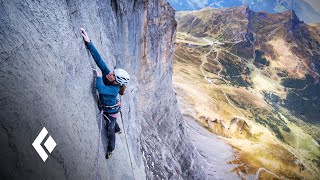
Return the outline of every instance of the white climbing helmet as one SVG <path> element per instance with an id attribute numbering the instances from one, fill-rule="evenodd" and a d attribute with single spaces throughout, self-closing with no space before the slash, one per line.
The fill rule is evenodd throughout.
<path id="1" fill-rule="evenodd" d="M 114 70 L 115 78 L 118 83 L 120 83 L 120 85 L 124 85 L 128 83 L 130 81 L 130 77 L 128 73 L 125 70 L 118 68 Z"/>

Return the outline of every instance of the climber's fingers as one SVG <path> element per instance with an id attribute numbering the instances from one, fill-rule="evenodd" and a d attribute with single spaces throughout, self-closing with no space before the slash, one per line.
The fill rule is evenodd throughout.
<path id="1" fill-rule="evenodd" d="M 92 69 L 93 71 L 94 76 L 97 77 L 98 75 L 98 73 L 96 69 Z"/>
<path id="2" fill-rule="evenodd" d="M 82 37 L 83 37 L 84 41 L 89 42 L 90 42 L 90 40 L 86 32 L 83 28 L 80 28 Z"/>
<path id="3" fill-rule="evenodd" d="M 85 32 L 84 28 L 80 28 L 80 29 L 83 34 L 87 35 L 86 30 Z"/>
<path id="4" fill-rule="evenodd" d="M 85 35 L 86 34 L 81 33 L 81 34 L 85 41 L 88 37 Z"/>
<path id="5" fill-rule="evenodd" d="M 95 75 L 95 77 L 101 76 L 100 75 L 100 74 L 98 70 L 94 69 L 92 69 Z"/>

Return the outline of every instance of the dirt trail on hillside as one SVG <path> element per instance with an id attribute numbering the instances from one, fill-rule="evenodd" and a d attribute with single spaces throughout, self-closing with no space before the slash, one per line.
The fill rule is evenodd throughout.
<path id="1" fill-rule="evenodd" d="M 207 77 L 204 69 L 203 68 L 204 64 L 208 62 L 207 60 L 207 56 L 211 54 L 212 50 L 213 51 L 217 53 L 215 59 L 215 61 L 217 61 L 220 67 L 220 69 L 217 75 L 219 76 L 219 78 L 223 80 L 224 78 L 220 76 L 220 74 L 223 69 L 221 64 L 218 59 L 219 57 L 219 49 L 215 48 L 215 46 L 212 41 L 211 44 L 211 48 L 209 52 L 200 56 L 200 58 L 202 62 L 199 67 L 200 71 L 201 71 L 204 77 L 210 84 L 214 86 L 215 85 L 213 81 Z M 231 103 L 228 97 L 225 92 L 221 89 L 224 95 L 227 100 L 227 101 L 235 110 L 241 114 L 242 115 L 238 117 L 245 119 L 245 117 L 243 113 L 235 106 Z M 208 39 L 207 41 L 209 41 Z"/>

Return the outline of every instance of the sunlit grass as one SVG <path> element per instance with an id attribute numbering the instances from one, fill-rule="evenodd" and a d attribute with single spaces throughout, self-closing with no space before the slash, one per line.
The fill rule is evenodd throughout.
<path id="1" fill-rule="evenodd" d="M 255 122 L 254 115 L 257 113 L 267 121 L 270 115 L 277 119 L 278 113 L 265 101 L 263 91 L 273 92 L 282 98 L 286 98 L 286 91 L 280 83 L 282 80 L 266 75 L 265 71 L 256 67 L 251 63 L 247 64 L 251 71 L 250 78 L 252 82 L 252 87 L 235 87 L 227 83 L 220 77 L 216 74 L 206 71 L 204 76 L 200 70 L 200 65 L 203 60 L 200 56 L 209 51 L 202 51 L 188 46 L 188 50 L 179 52 L 191 52 L 196 59 L 187 57 L 186 62 L 176 61 L 174 63 L 173 83 L 178 96 L 182 103 L 182 111 L 194 118 L 200 122 L 211 131 L 227 138 L 223 139 L 235 148 L 239 150 L 238 157 L 233 163 L 239 164 L 238 168 L 234 171 L 241 171 L 250 174 L 255 174 L 260 168 L 265 167 L 267 171 L 261 170 L 259 176 L 261 179 L 290 177 L 291 178 L 313 178 L 308 169 L 303 169 L 304 165 L 310 166 L 314 166 L 311 161 L 320 157 L 320 152 L 319 145 L 314 141 L 312 137 L 303 131 L 299 126 L 284 118 L 286 125 L 290 128 L 290 132 L 286 132 L 280 128 L 280 132 L 284 137 L 284 142 L 280 141 L 269 126 L 264 126 Z M 248 123 L 252 135 L 246 139 L 241 138 L 228 132 L 229 122 L 236 117 L 244 120 Z M 215 130 L 211 128 L 222 128 L 216 123 L 222 123 L 225 129 Z M 178 38 L 185 38 L 191 35 L 182 34 L 178 34 Z M 196 39 L 196 43 L 188 40 L 188 43 L 195 44 L 202 40 Z M 217 119 L 217 122 L 207 122 L 206 118 L 213 120 Z M 211 83 L 204 78 L 206 77 L 214 80 Z M 176 54 L 175 58 L 181 58 L 180 54 Z M 183 46 L 178 48 L 185 48 Z M 193 63 L 188 64 L 189 61 Z"/>

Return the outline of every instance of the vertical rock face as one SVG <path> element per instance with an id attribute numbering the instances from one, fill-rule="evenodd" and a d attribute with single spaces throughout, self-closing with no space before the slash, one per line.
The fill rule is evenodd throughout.
<path id="1" fill-rule="evenodd" d="M 0 51 L 0 94 L 0 125 L 1 158 L 0 179 L 93 179 L 97 177 L 103 179 L 205 179 L 200 158 L 189 140 L 181 114 L 178 109 L 175 95 L 172 89 L 172 57 L 176 26 L 173 9 L 163 0 L 158 1 L 120 0 L 87 2 L 67 1 L 26 1 L 1 1 L 0 14 L 0 38 L 1 42 Z M 95 66 L 80 36 L 80 27 L 84 27 L 98 50 L 111 69 L 115 66 L 127 69 L 133 78 L 122 99 L 123 122 L 118 118 L 120 125 L 124 130 L 123 135 L 117 135 L 116 148 L 112 159 L 107 161 L 104 157 L 106 140 L 104 128 L 102 128 L 102 147 L 98 155 L 99 124 L 98 111 L 94 97 L 93 78 L 91 68 Z M 31 145 L 44 126 L 58 145 L 44 163 Z"/>

